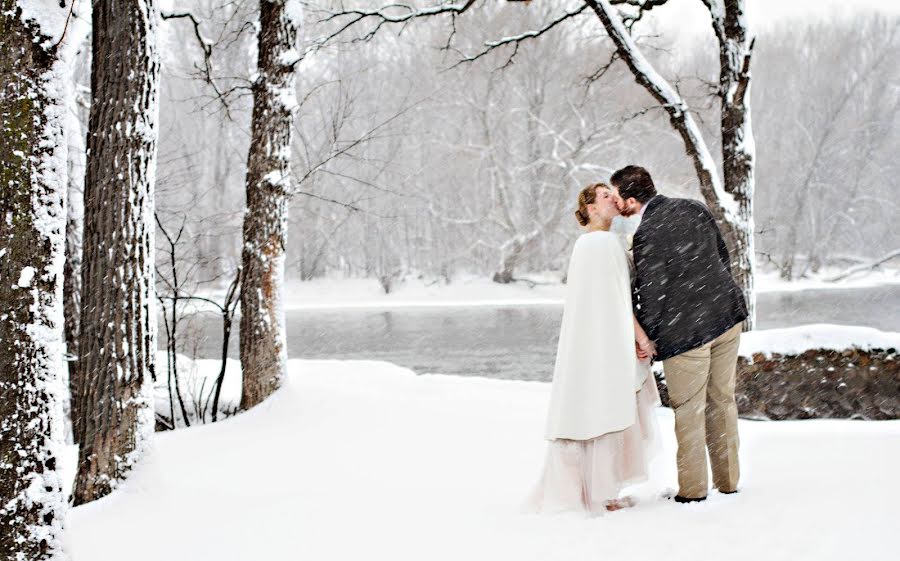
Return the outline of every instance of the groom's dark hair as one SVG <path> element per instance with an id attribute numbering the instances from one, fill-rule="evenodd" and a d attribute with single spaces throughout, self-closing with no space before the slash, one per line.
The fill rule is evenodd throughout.
<path id="1" fill-rule="evenodd" d="M 617 190 L 622 199 L 635 198 L 639 203 L 644 204 L 657 194 L 652 178 L 647 170 L 639 166 L 629 165 L 615 172 L 611 177 L 610 182 Z"/>

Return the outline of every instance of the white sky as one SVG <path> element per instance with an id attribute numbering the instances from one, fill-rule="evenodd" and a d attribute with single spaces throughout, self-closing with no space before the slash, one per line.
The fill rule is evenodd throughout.
<path id="1" fill-rule="evenodd" d="M 852 16 L 861 13 L 880 13 L 900 15 L 900 0 L 746 0 L 748 17 L 752 26 L 757 29 L 766 27 L 785 20 L 842 17 Z M 670 0 L 667 4 L 653 11 L 655 24 L 662 30 L 670 31 L 676 29 L 689 32 L 698 31 L 706 31 L 710 25 L 708 13 L 701 0 Z"/>

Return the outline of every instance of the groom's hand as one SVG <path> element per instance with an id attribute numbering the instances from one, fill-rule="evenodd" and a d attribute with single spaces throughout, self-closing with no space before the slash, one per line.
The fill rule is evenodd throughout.
<path id="1" fill-rule="evenodd" d="M 635 347 L 637 358 L 640 360 L 645 360 L 649 358 L 651 356 L 646 351 L 642 349 L 640 345 L 636 342 L 635 343 Z"/>
<path id="2" fill-rule="evenodd" d="M 635 342 L 637 355 L 640 360 L 644 360 L 653 356 L 657 354 L 654 342 L 649 339 L 644 340 L 639 340 Z"/>

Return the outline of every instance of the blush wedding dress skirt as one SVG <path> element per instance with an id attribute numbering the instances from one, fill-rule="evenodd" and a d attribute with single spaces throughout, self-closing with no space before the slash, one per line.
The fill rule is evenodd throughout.
<path id="1" fill-rule="evenodd" d="M 659 445 L 654 409 L 661 403 L 653 374 L 648 374 L 640 390 L 635 394 L 637 418 L 635 423 L 623 430 L 606 434 L 587 440 L 556 439 L 549 442 L 542 476 L 527 505 L 527 510 L 542 513 L 551 513 L 567 511 L 579 511 L 597 515 L 605 513 L 607 503 L 616 499 L 625 487 L 643 482 L 648 479 L 648 465 Z"/>

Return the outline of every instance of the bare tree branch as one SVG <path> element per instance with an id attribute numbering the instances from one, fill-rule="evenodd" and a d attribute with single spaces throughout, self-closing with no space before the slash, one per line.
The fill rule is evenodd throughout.
<path id="1" fill-rule="evenodd" d="M 332 12 L 319 21 L 323 23 L 338 21 L 342 22 L 338 28 L 313 43 L 313 49 L 320 49 L 358 25 L 373 20 L 375 25 L 363 34 L 350 40 L 351 43 L 368 41 L 375 37 L 386 25 L 399 25 L 404 26 L 416 19 L 437 16 L 449 16 L 451 20 L 451 30 L 442 48 L 444 50 L 453 50 L 452 41 L 456 34 L 456 17 L 472 8 L 479 0 L 466 0 L 460 3 L 442 3 L 424 8 L 416 8 L 408 4 L 390 3 L 374 10 L 350 9 Z M 570 12 L 566 12 L 537 29 L 525 31 L 519 34 L 485 42 L 483 49 L 474 55 L 464 56 L 452 68 L 464 63 L 475 61 L 503 46 L 513 45 L 513 51 L 500 68 L 506 68 L 512 64 L 521 43 L 541 36 L 562 23 L 578 16 L 592 6 L 586 1 L 582 6 Z M 648 12 L 654 8 L 665 4 L 669 0 L 611 0 L 611 4 L 633 7 L 636 11 L 622 14 L 628 30 Z M 510 2 L 526 2 L 529 0 L 506 0 Z"/>
<path id="2" fill-rule="evenodd" d="M 186 19 L 190 21 L 197 43 L 200 47 L 203 55 L 203 66 L 198 68 L 201 79 L 210 86 L 215 93 L 215 100 L 221 103 L 227 117 L 231 119 L 231 110 L 228 99 L 234 94 L 241 91 L 252 92 L 252 87 L 249 83 L 234 85 L 225 89 L 217 83 L 218 78 L 214 77 L 214 70 L 212 60 L 214 43 L 202 34 L 200 21 L 189 11 L 182 12 L 162 12 L 160 16 L 162 20 L 179 19 Z M 238 35 L 243 31 L 243 26 Z"/>
<path id="3" fill-rule="evenodd" d="M 585 4 L 574 11 L 565 13 L 538 29 L 526 31 L 517 35 L 507 37 L 497 40 L 485 42 L 485 48 L 481 51 L 474 55 L 466 57 L 455 64 L 450 68 L 458 66 L 461 64 L 475 61 L 490 53 L 496 49 L 510 44 L 514 45 L 513 53 L 509 56 L 507 61 L 502 68 L 511 65 L 521 43 L 528 40 L 534 39 L 548 32 L 560 24 L 581 14 L 588 9 L 588 5 Z"/>
<path id="4" fill-rule="evenodd" d="M 599 80 L 604 76 L 619 58 L 618 51 L 613 51 L 608 61 L 602 65 L 590 75 L 585 78 L 585 85 L 589 87 L 590 85 Z"/>
<path id="5" fill-rule="evenodd" d="M 422 9 L 416 9 L 411 5 L 396 3 L 387 4 L 381 8 L 374 10 L 353 9 L 334 12 L 320 21 L 325 22 L 347 19 L 338 29 L 315 42 L 315 49 L 327 44 L 353 27 L 368 20 L 374 20 L 376 25 L 361 37 L 355 38 L 350 42 L 367 41 L 373 38 L 386 24 L 404 24 L 412 20 L 444 14 L 460 15 L 476 4 L 477 0 L 466 0 L 461 3 L 441 4 Z M 400 11 L 401 13 L 394 15 L 391 11 Z"/>

